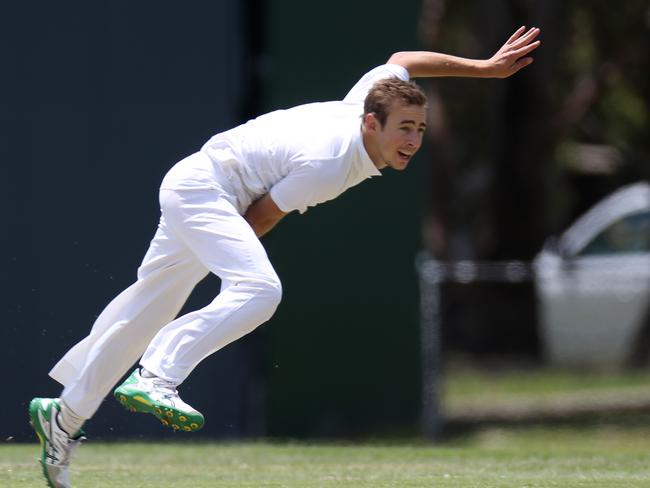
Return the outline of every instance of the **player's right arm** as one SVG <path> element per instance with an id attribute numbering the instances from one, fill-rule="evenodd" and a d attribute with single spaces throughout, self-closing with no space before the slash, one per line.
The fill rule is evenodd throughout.
<path id="1" fill-rule="evenodd" d="M 287 213 L 282 211 L 275 203 L 268 193 L 251 204 L 245 212 L 244 217 L 253 229 L 258 237 L 261 237 L 272 229 Z"/>
<path id="2" fill-rule="evenodd" d="M 527 55 L 539 46 L 540 41 L 534 39 L 540 34 L 540 29 L 532 28 L 527 31 L 525 27 L 520 27 L 492 57 L 486 60 L 470 59 L 429 51 L 409 51 L 394 53 L 388 61 L 388 64 L 396 64 L 402 66 L 408 71 L 411 78 L 426 77 L 450 77 L 503 78 L 510 76 L 533 62 L 533 58 Z"/>

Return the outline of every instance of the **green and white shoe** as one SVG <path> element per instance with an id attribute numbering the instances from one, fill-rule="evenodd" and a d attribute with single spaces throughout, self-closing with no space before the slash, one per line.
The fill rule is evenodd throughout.
<path id="1" fill-rule="evenodd" d="M 46 481 L 51 488 L 70 488 L 69 463 L 76 447 L 85 439 L 83 431 L 79 431 L 74 437 L 70 437 L 59 425 L 57 418 L 60 411 L 59 399 L 35 398 L 30 402 L 29 411 L 30 422 L 40 440 L 41 448 L 41 454 L 40 461 Z"/>
<path id="2" fill-rule="evenodd" d="M 171 428 L 175 431 L 183 431 L 190 432 L 198 430 L 205 424 L 204 416 L 199 412 L 181 400 L 176 389 L 176 385 L 158 377 L 144 377 L 140 374 L 140 370 L 136 369 L 114 392 L 115 398 L 128 410 L 132 412 L 149 413 L 155 416 L 166 426 Z"/>

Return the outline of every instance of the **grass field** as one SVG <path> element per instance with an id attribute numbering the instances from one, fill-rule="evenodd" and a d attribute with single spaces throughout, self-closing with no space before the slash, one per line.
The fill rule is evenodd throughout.
<path id="1" fill-rule="evenodd" d="M 601 425 L 596 427 L 566 427 L 555 429 L 544 427 L 480 429 L 471 434 L 434 445 L 418 441 L 411 442 L 343 444 L 259 443 L 88 443 L 77 452 L 73 471 L 75 486 L 96 488 L 121 487 L 138 488 L 155 487 L 194 488 L 223 487 L 484 487 L 559 487 L 563 488 L 586 487 L 650 487 L 650 427 Z M 44 486 L 37 463 L 37 446 L 21 444 L 0 446 L 0 486 L 15 488 Z"/>
<path id="2" fill-rule="evenodd" d="M 501 420 L 544 419 L 585 419 L 579 417 L 601 415 L 610 413 L 637 412 L 650 412 L 650 371 L 636 370 L 620 372 L 584 372 L 547 369 L 523 370 L 490 370 L 489 368 L 481 371 L 471 370 L 461 370 L 447 376 L 444 383 L 444 410 L 450 419 Z"/>
<path id="3" fill-rule="evenodd" d="M 513 422 L 467 421 L 466 409 L 476 412 L 476 405 L 484 404 L 488 413 L 501 405 L 550 403 L 574 394 L 588 402 L 595 396 L 635 395 L 646 390 L 649 383 L 646 374 L 621 377 L 550 374 L 539 376 L 501 375 L 481 374 L 458 375 L 447 386 L 447 410 L 464 421 L 444 439 L 434 444 L 418 439 L 347 443 L 252 442 L 230 443 L 142 443 L 103 443 L 92 440 L 80 448 L 73 463 L 74 488 L 116 488 L 309 487 L 372 487 L 539 488 L 543 487 L 576 488 L 650 487 L 650 414 L 643 410 L 617 412 L 606 409 L 588 416 L 539 418 L 539 409 L 531 419 Z M 0 488 L 44 487 L 37 459 L 38 444 L 15 444 L 8 442 L 0 446 Z"/>

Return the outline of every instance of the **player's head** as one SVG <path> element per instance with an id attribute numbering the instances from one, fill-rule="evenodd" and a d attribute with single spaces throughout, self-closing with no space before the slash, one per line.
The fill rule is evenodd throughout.
<path id="1" fill-rule="evenodd" d="M 423 133 L 426 126 L 426 97 L 422 89 L 412 82 L 393 78 L 378 81 L 373 86 L 365 99 L 363 121 L 364 144 L 372 160 L 380 169 L 388 166 L 394 169 L 401 170 L 405 169 L 412 157 L 421 145 Z"/>
<path id="2" fill-rule="evenodd" d="M 412 81 L 406 81 L 396 78 L 389 78 L 378 81 L 374 84 L 367 95 L 364 104 L 364 115 L 373 113 L 379 122 L 384 126 L 391 108 L 396 101 L 403 105 L 414 105 L 426 108 L 427 101 L 426 96 L 422 89 Z"/>

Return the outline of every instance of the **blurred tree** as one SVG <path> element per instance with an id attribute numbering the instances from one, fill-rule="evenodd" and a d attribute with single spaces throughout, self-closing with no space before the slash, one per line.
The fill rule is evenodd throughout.
<path id="1" fill-rule="evenodd" d="M 437 259 L 532 259 L 549 234 L 561 231 L 580 213 L 621 184 L 650 177 L 650 140 L 647 129 L 650 106 L 649 56 L 650 38 L 650 6 L 646 0 L 627 0 L 614 9 L 609 1 L 549 0 L 540 3 L 523 0 L 479 0 L 469 3 L 423 0 L 420 33 L 424 48 L 479 58 L 489 57 L 518 25 L 541 26 L 542 47 L 535 54 L 535 64 L 509 79 L 485 81 L 439 79 L 425 82 L 431 103 L 429 137 L 431 198 L 423 233 L 425 246 Z M 488 286 L 449 288 L 446 292 L 448 324 L 445 335 L 452 347 L 456 342 L 472 352 L 537 354 L 533 288 L 518 289 Z M 509 310 L 511 319 L 502 310 Z"/>
<path id="2" fill-rule="evenodd" d="M 634 0 L 623 2 L 613 10 L 608 2 L 579 0 L 571 4 L 571 34 L 564 62 L 562 96 L 564 103 L 556 118 L 557 138 L 554 145 L 555 162 L 567 186 L 568 200 L 565 208 L 555 208 L 560 226 L 564 226 L 605 194 L 627 182 L 650 178 L 650 141 L 647 130 L 650 112 L 650 81 L 647 74 L 650 67 L 650 4 L 643 0 Z"/>

